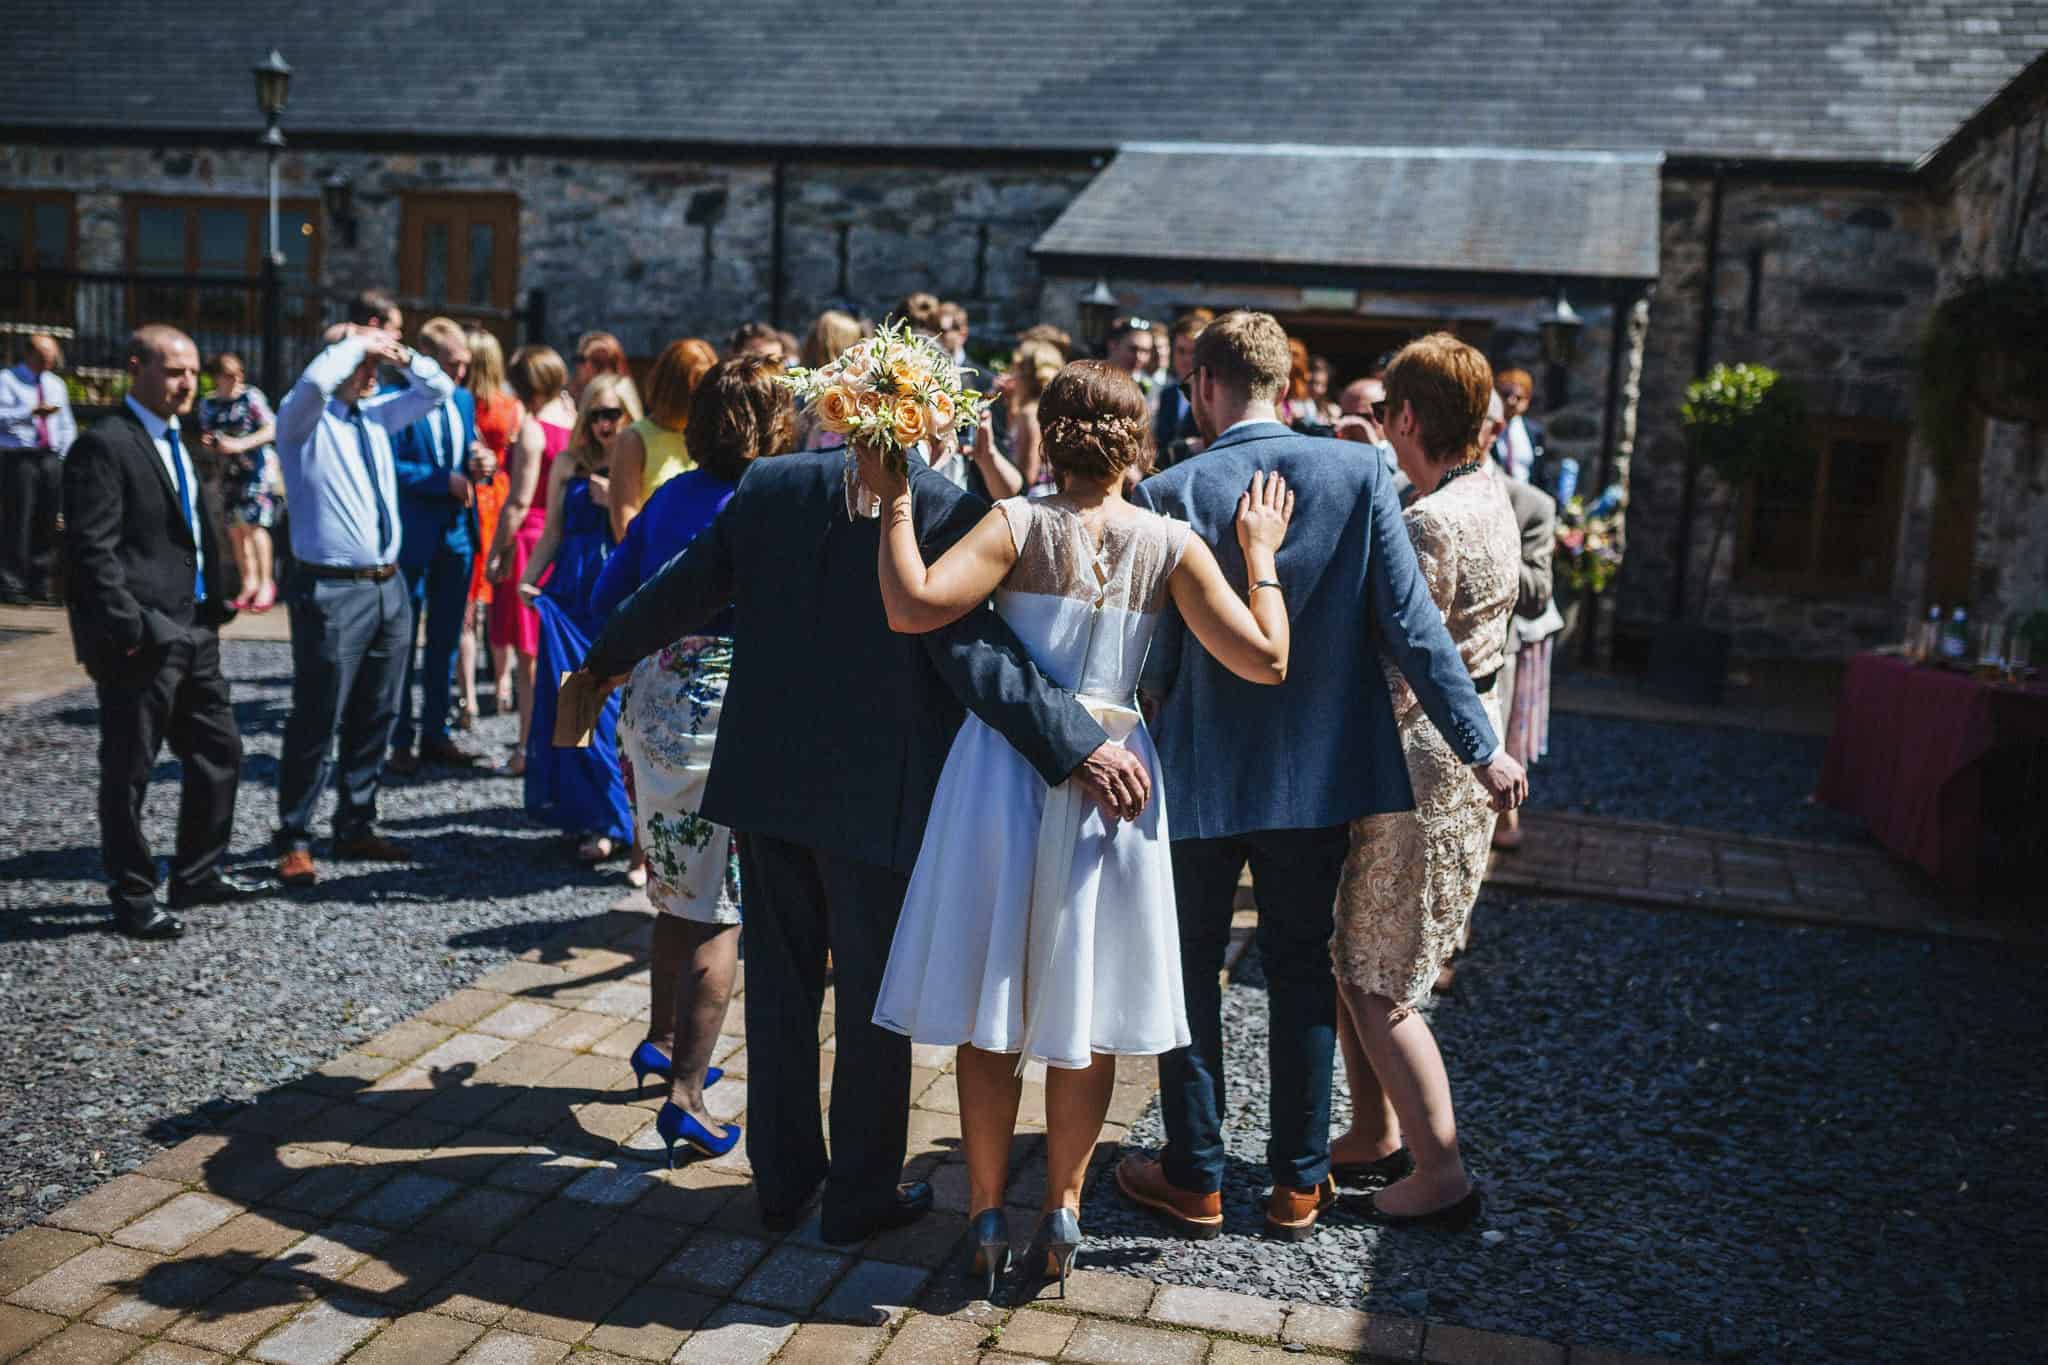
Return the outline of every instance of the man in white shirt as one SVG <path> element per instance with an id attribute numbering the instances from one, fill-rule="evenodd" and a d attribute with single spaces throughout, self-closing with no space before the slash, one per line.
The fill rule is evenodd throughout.
<path id="1" fill-rule="evenodd" d="M 318 800 L 338 768 L 329 756 L 339 735 L 340 747 L 333 852 L 338 859 L 409 862 L 409 851 L 375 833 L 376 796 L 399 703 L 414 622 L 410 601 L 397 570 L 402 534 L 391 436 L 435 409 L 455 388 L 433 358 L 415 353 L 377 325 L 346 324 L 342 336 L 314 359 L 278 407 L 277 446 L 291 513 L 291 537 L 296 566 L 287 594 L 294 660 L 293 697 L 279 772 L 281 879 L 289 886 L 309 886 L 318 879 L 311 853 L 311 827 Z M 377 391 L 379 364 L 398 367 L 406 387 L 386 394 Z"/>
<path id="2" fill-rule="evenodd" d="M 15 603 L 49 599 L 61 495 L 61 459 L 75 440 L 76 428 L 61 373 L 62 353 L 53 337 L 40 333 L 29 336 L 27 360 L 0 372 L 0 600 Z"/>

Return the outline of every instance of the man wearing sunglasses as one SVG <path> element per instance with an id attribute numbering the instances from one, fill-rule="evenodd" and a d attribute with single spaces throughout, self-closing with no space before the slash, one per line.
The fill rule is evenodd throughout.
<path id="1" fill-rule="evenodd" d="M 403 775 L 416 772 L 422 760 L 468 767 L 476 759 L 451 739 L 448 729 L 454 666 L 479 537 L 470 479 L 489 479 L 496 461 L 477 441 L 474 398 L 464 385 L 471 356 L 462 326 L 450 319 L 436 316 L 420 326 L 421 343 L 456 385 L 431 411 L 395 435 L 392 444 L 403 530 L 399 568 L 412 606 L 404 682 L 391 742 L 390 769 Z M 424 656 L 414 665 L 421 617 L 427 622 Z M 416 725 L 414 680 L 420 684 Z"/>
<path id="2" fill-rule="evenodd" d="M 1333 432 L 1338 438 L 1375 446 L 1391 474 L 1399 471 L 1391 442 L 1386 438 L 1387 404 L 1384 384 L 1379 378 L 1368 377 L 1355 380 L 1344 388 L 1339 397 L 1340 416 Z"/>

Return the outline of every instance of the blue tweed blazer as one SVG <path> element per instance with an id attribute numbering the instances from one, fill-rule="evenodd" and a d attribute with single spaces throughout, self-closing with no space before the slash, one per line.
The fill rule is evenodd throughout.
<path id="1" fill-rule="evenodd" d="M 1410 681 L 1427 715 L 1467 763 L 1492 755 L 1498 740 L 1419 569 L 1390 479 L 1378 452 L 1371 446 L 1297 434 L 1275 421 L 1234 427 L 1201 454 L 1143 481 L 1133 497 L 1138 504 L 1186 521 L 1214 550 L 1224 573 L 1241 591 L 1248 585 L 1234 526 L 1237 500 L 1256 470 L 1278 471 L 1297 494 L 1295 515 L 1276 561 L 1293 628 L 1289 676 L 1279 687 L 1238 680 L 1190 638 L 1170 607 L 1144 669 L 1144 688 L 1162 703 L 1153 735 L 1162 761 L 1173 838 L 1219 838 L 1259 831 L 1333 826 L 1369 814 L 1413 808 L 1414 799 L 1379 660 L 1383 649 Z"/>

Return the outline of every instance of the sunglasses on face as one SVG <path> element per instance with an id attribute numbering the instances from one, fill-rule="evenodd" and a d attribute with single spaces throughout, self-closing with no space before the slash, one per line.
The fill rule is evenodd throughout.
<path id="1" fill-rule="evenodd" d="M 1133 316 L 1124 319 L 1116 325 L 1115 330 L 1130 332 L 1148 332 L 1152 330 L 1153 324 L 1148 320 L 1141 317 Z"/>
<path id="2" fill-rule="evenodd" d="M 1388 402 L 1383 399 L 1370 404 L 1371 416 L 1376 424 L 1384 426 L 1387 420 Z"/>
<path id="3" fill-rule="evenodd" d="M 588 415 L 592 422 L 619 422 L 625 415 L 624 409 L 620 407 L 591 408 Z"/>

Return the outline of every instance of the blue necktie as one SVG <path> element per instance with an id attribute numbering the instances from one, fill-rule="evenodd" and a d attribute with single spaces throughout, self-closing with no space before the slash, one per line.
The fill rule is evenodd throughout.
<path id="1" fill-rule="evenodd" d="M 186 526 L 192 535 L 195 550 L 193 595 L 195 603 L 203 602 L 206 597 L 203 570 L 199 560 L 200 540 L 197 523 L 194 515 L 192 493 L 181 448 L 178 424 L 174 421 L 167 424 L 166 435 L 170 448 L 181 512 Z"/>
<path id="2" fill-rule="evenodd" d="M 377 550 L 379 564 L 386 562 L 391 538 L 390 516 L 378 478 L 376 464 L 364 419 L 359 409 L 351 408 L 349 420 L 355 429 L 360 453 L 377 511 L 379 540 Z"/>

